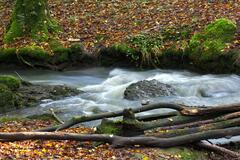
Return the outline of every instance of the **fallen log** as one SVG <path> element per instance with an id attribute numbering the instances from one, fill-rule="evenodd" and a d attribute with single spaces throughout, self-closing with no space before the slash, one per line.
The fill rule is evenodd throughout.
<path id="1" fill-rule="evenodd" d="M 217 115 L 215 114 L 223 114 L 232 112 L 236 111 L 240 111 L 240 104 L 226 105 L 218 106 L 210 107 L 212 106 L 206 107 L 188 107 L 184 105 L 180 104 L 164 103 L 159 103 L 155 104 L 145 105 L 144 106 L 132 109 L 133 113 L 138 113 L 155 109 L 166 108 L 177 110 L 181 115 L 192 116 L 199 116 L 211 114 Z M 122 116 L 123 114 L 123 110 L 119 110 L 121 111 L 111 112 L 102 113 L 86 116 L 74 117 L 63 124 L 41 129 L 36 131 L 56 131 L 65 129 L 75 125 L 79 123 L 90 121 L 97 120 L 104 118 L 108 118 Z"/>
<path id="2" fill-rule="evenodd" d="M 233 113 L 232 113 L 221 116 L 211 119 L 198 121 L 189 123 L 182 124 L 170 126 L 163 127 L 157 128 L 160 130 L 171 130 L 180 129 L 188 127 L 188 128 L 193 127 L 195 127 L 200 126 L 205 124 L 214 123 L 222 121 L 231 119 L 235 118 L 240 117 L 240 112 L 235 112 Z"/>
<path id="3" fill-rule="evenodd" d="M 164 138 L 174 137 L 177 136 L 191 134 L 199 132 L 207 131 L 208 130 L 221 129 L 229 127 L 239 126 L 240 124 L 240 118 L 234 118 L 236 119 L 232 119 L 224 121 L 202 125 L 198 127 L 188 128 L 179 129 L 169 130 L 158 130 L 157 128 L 157 133 L 153 136 Z"/>
<path id="4" fill-rule="evenodd" d="M 240 131 L 240 127 L 232 127 L 230 128 L 213 130 L 186 135 L 169 138 L 164 138 L 148 137 L 144 136 L 140 137 L 124 137 L 111 135 L 101 134 L 77 134 L 73 133 L 55 132 L 22 132 L 8 133 L 0 132 L 0 139 L 5 140 L 14 140 L 18 141 L 23 140 L 65 140 L 86 141 L 94 141 L 110 143 L 111 144 L 115 147 L 119 147 L 135 145 L 139 145 L 155 147 L 161 147 L 163 148 L 177 146 L 191 143 L 198 142 L 201 140 L 209 139 L 214 138 L 221 138 L 227 136 L 234 136 L 239 135 Z"/>

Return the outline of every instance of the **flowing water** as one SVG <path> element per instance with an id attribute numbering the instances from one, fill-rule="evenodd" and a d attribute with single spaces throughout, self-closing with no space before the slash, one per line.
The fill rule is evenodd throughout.
<path id="1" fill-rule="evenodd" d="M 10 115 L 27 116 L 36 114 L 49 113 L 49 109 L 52 107 L 61 118 L 66 119 L 75 115 L 92 114 L 98 112 L 114 111 L 124 109 L 122 108 L 137 107 L 141 105 L 141 101 L 131 101 L 123 99 L 123 94 L 126 87 L 132 83 L 145 79 L 150 80 L 155 79 L 163 83 L 173 86 L 177 92 L 177 96 L 159 97 L 150 99 L 150 103 L 159 102 L 171 102 L 189 105 L 198 105 L 202 106 L 207 105 L 214 105 L 225 104 L 240 103 L 240 76 L 232 74 L 220 75 L 211 75 L 213 74 L 202 75 L 186 71 L 164 70 L 157 69 L 153 70 L 142 71 L 113 68 L 93 68 L 74 71 L 60 72 L 36 70 L 20 70 L 16 72 L 25 80 L 35 83 L 55 85 L 64 84 L 74 87 L 76 87 L 80 90 L 84 91 L 84 93 L 74 96 L 55 101 L 49 99 L 47 100 L 43 100 L 39 107 L 28 108 L 6 114 Z M 159 112 L 164 112 L 168 109 L 160 109 L 141 114 L 149 114 Z M 14 71 L 0 71 L 1 74 L 14 74 Z"/>

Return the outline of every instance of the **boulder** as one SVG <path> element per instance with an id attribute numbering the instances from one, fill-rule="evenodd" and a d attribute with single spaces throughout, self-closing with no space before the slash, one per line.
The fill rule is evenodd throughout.
<path id="1" fill-rule="evenodd" d="M 127 87 L 124 93 L 124 98 L 130 100 L 136 100 L 148 98 L 158 97 L 163 96 L 167 96 L 176 95 L 176 93 L 175 89 L 171 86 L 167 84 L 162 83 L 156 80 L 144 80 L 132 84 Z"/>

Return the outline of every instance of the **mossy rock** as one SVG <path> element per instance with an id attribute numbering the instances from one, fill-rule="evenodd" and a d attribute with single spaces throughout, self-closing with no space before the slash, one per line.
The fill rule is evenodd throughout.
<path id="1" fill-rule="evenodd" d="M 13 76 L 2 75 L 4 76 L 0 76 L 0 84 L 4 84 L 5 85 L 10 89 L 13 91 L 15 91 L 20 87 L 21 83 L 21 81 Z"/>
<path id="2" fill-rule="evenodd" d="M 235 23 L 232 21 L 228 19 L 222 18 L 223 19 L 218 19 L 214 22 L 208 25 L 204 31 L 204 32 L 206 39 L 219 39 L 225 42 L 228 42 L 232 40 L 236 31 L 237 27 Z"/>
<path id="3" fill-rule="evenodd" d="M 203 61 L 201 62 L 208 61 L 213 61 L 218 59 L 218 56 L 222 56 L 220 55 L 224 53 L 223 52 L 227 45 L 226 44 L 231 42 L 235 35 L 236 31 L 237 28 L 235 23 L 230 20 L 223 18 L 217 20 L 211 24 L 210 24 L 205 28 L 203 32 L 199 33 L 197 33 L 191 38 L 189 46 L 190 50 L 191 50 L 190 57 L 193 61 Z"/>
<path id="4" fill-rule="evenodd" d="M 1 114 L 3 112 L 9 111 L 15 109 L 15 94 L 5 85 L 4 84 L 0 84 L 0 110 Z"/>

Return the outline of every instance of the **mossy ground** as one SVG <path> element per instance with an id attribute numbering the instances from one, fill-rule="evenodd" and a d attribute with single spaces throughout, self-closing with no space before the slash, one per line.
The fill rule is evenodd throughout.
<path id="1" fill-rule="evenodd" d="M 201 72 L 214 73 L 240 73 L 239 62 L 239 49 L 232 50 L 228 48 L 234 38 L 237 28 L 235 22 L 224 18 L 217 20 L 206 26 L 204 30 L 192 35 L 191 27 L 185 26 L 165 29 L 157 34 L 142 34 L 128 38 L 124 44 L 116 44 L 109 48 L 101 50 L 100 54 L 102 64 L 105 65 L 117 64 L 118 62 L 132 65 L 142 68 L 154 68 L 158 67 L 163 68 L 171 68 L 178 69 L 182 68 L 191 69 Z"/>
<path id="2" fill-rule="evenodd" d="M 65 47 L 60 43 L 56 40 L 51 40 L 49 41 L 48 41 L 50 49 L 45 49 L 34 44 L 35 45 L 26 46 L 19 48 L 0 48 L 0 62 L 1 64 L 21 66 L 24 67 L 41 68 L 54 69 L 58 70 L 58 66 L 62 66 L 64 64 L 63 68 L 67 68 L 69 66 L 79 65 L 79 64 L 88 66 L 88 65 L 95 63 L 95 59 L 91 56 L 87 55 L 81 43 L 74 43 L 70 46 L 69 47 Z"/>

